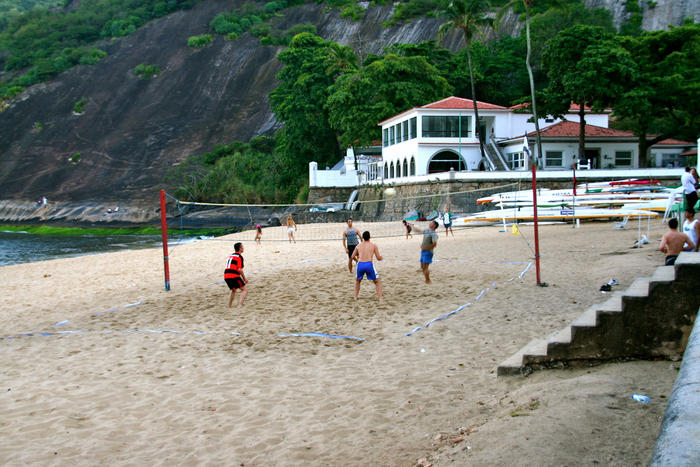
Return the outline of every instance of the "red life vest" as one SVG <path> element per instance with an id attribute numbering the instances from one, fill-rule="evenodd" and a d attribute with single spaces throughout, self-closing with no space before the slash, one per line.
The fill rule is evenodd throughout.
<path id="1" fill-rule="evenodd" d="M 243 257 L 238 253 L 234 253 L 229 256 L 224 274 L 224 279 L 232 278 L 237 278 L 241 276 L 240 271 L 243 267 Z"/>

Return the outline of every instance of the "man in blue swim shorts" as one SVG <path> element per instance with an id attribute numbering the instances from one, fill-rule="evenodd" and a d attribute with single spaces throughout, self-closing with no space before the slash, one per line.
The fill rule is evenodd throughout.
<path id="1" fill-rule="evenodd" d="M 429 229 L 425 229 L 422 234 L 424 234 L 421 246 L 421 257 L 420 261 L 422 270 L 424 274 L 426 283 L 429 284 L 431 283 L 429 275 L 429 266 L 433 258 L 433 251 L 437 244 L 438 236 L 436 230 L 438 227 L 438 223 L 434 220 L 430 222 Z"/>
<path id="2" fill-rule="evenodd" d="M 382 291 L 378 276 L 376 272 L 372 261 L 375 255 L 378 261 L 382 261 L 383 259 L 379 252 L 378 247 L 370 241 L 370 235 L 369 231 L 365 231 L 362 235 L 363 241 L 355 249 L 350 260 L 357 259 L 358 261 L 356 271 L 356 279 L 354 295 L 354 299 L 358 301 L 358 298 L 361 282 L 364 276 L 375 283 L 378 299 L 381 303 L 383 296 Z"/>

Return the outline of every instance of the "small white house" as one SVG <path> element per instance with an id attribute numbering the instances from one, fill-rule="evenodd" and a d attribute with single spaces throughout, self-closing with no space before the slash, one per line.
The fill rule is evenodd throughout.
<path id="1" fill-rule="evenodd" d="M 477 127 L 472 100 L 453 96 L 433 103 L 407 110 L 379 123 L 382 129 L 381 159 L 365 158 L 355 166 L 355 157 L 349 154 L 340 166 L 331 170 L 319 171 L 314 162 L 310 163 L 310 186 L 355 186 L 365 183 L 405 183 L 417 178 L 446 172 L 493 171 L 521 171 L 530 168 L 530 157 L 538 155 L 534 122 L 530 122 L 531 115 L 523 105 L 508 107 L 477 101 L 480 123 Z M 578 161 L 582 168 L 637 168 L 639 159 L 637 139 L 632 132 L 608 129 L 610 110 L 597 112 L 585 107 L 586 133 L 586 151 L 584 159 Z M 543 160 L 538 166 L 543 170 L 570 170 L 578 154 L 579 107 L 573 104 L 563 119 L 539 118 Z M 681 153 L 692 147 L 692 143 L 676 140 L 665 140 L 651 148 L 652 163 L 657 167 L 683 166 Z M 477 131 L 483 139 L 485 154 L 482 158 Z"/>

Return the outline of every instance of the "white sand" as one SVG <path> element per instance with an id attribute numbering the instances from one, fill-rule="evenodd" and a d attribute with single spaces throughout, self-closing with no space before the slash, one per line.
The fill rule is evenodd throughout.
<path id="1" fill-rule="evenodd" d="M 252 232 L 170 248 L 171 292 L 163 291 L 162 250 L 141 250 L 2 267 L 0 271 L 0 337 L 0 359 L 0 463 L 7 465 L 41 464 L 72 465 L 349 465 L 640 465 L 648 463 L 678 364 L 666 361 L 610 363 L 586 369 L 540 371 L 526 378 L 495 378 L 496 366 L 532 339 L 563 328 L 589 306 L 607 299 L 598 289 L 612 277 L 621 283 L 613 289 L 622 291 L 638 277 L 648 277 L 664 258 L 656 249 L 664 227 L 653 221 L 649 245 L 631 250 L 638 234 L 632 220 L 626 230 L 614 230 L 611 223 L 540 226 L 542 288 L 536 286 L 534 265 L 519 279 L 535 255 L 524 240 L 533 243 L 533 228 L 523 227 L 521 237 L 487 227 L 457 231 L 456 238 L 441 236 L 431 268 L 432 285 L 423 284 L 418 262 L 420 236 L 376 239 L 385 260 L 377 265 L 386 300 L 378 305 L 373 283 L 363 282 L 358 303 L 352 301 L 353 282 L 340 241 L 252 243 Z M 221 280 L 225 261 L 237 239 L 245 239 L 245 270 L 250 280 L 248 300 L 242 309 L 226 307 L 228 290 Z M 283 337 L 279 334 L 311 332 L 353 336 L 365 341 L 319 337 Z M 463 310 L 408 337 L 404 334 L 469 302 Z M 396 225 L 358 224 L 379 236 Z M 651 396 L 648 406 L 632 401 L 632 392 Z M 18 336 L 23 333 L 72 331 L 79 334 Z"/>

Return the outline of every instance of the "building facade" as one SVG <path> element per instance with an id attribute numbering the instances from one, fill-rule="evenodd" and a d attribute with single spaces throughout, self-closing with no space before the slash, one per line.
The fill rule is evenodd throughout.
<path id="1" fill-rule="evenodd" d="M 532 116 L 523 105 L 508 107 L 477 101 L 480 123 L 476 122 L 472 100 L 453 96 L 429 104 L 404 111 L 379 123 L 382 129 L 381 158 L 346 156 L 341 169 L 335 168 L 335 173 L 323 173 L 310 165 L 310 183 L 314 186 L 349 186 L 367 183 L 403 183 L 412 178 L 447 172 L 498 171 L 520 171 L 529 169 L 532 157 L 538 154 L 534 122 L 530 121 Z M 579 107 L 573 104 L 563 119 L 539 118 L 542 159 L 537 166 L 544 171 L 570 170 L 576 162 L 581 169 L 631 169 L 639 167 L 638 142 L 632 132 L 608 129 L 610 110 L 595 112 L 588 108 L 584 109 L 586 139 L 584 158 L 578 158 Z M 684 165 L 683 153 L 692 147 L 692 143 L 676 140 L 664 140 L 651 148 L 651 164 L 656 167 L 678 167 Z M 327 185 L 320 180 L 333 178 L 338 185 Z M 484 140 L 484 155 L 482 155 L 477 134 Z"/>

